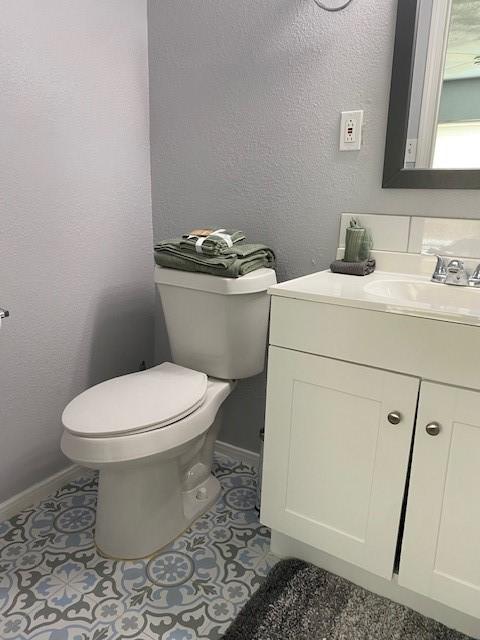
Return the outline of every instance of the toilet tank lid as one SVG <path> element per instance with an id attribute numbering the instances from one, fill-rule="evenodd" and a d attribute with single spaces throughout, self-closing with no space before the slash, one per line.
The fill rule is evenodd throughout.
<path id="1" fill-rule="evenodd" d="M 156 264 L 154 277 L 157 284 L 169 285 L 220 294 L 227 295 L 244 294 L 265 291 L 271 286 L 276 283 L 276 275 L 274 269 L 264 268 L 256 270 L 237 278 L 229 278 L 200 273 L 190 272 L 161 267 Z"/>
<path id="2" fill-rule="evenodd" d="M 123 435 L 150 428 L 159 428 L 177 421 L 190 414 L 203 403 L 207 392 L 208 379 L 205 373 L 186 368 L 169 362 L 165 362 L 148 370 L 113 378 L 88 389 L 72 400 L 65 409 L 62 416 L 62 421 L 67 430 L 77 435 L 88 437 Z"/>

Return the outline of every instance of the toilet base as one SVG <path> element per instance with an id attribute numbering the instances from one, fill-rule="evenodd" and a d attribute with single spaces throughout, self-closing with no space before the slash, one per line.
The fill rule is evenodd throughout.
<path id="1" fill-rule="evenodd" d="M 222 412 L 220 408 L 213 422 L 202 436 L 180 446 L 149 458 L 115 464 L 102 465 L 99 478 L 95 541 L 100 552 L 109 557 L 119 559 L 137 559 L 147 557 L 166 546 L 187 529 L 189 525 L 216 501 L 220 493 L 220 482 L 211 474 L 214 446 L 220 428 Z"/>
<path id="2" fill-rule="evenodd" d="M 209 509 L 217 500 L 221 492 L 221 487 L 220 483 L 216 477 L 210 474 L 208 478 L 196 488 L 183 492 L 184 511 L 187 522 L 186 528 L 201 515 Z"/>
<path id="3" fill-rule="evenodd" d="M 102 542 L 99 542 L 97 534 L 95 537 L 95 544 L 99 554 L 105 557 L 120 560 L 128 559 L 133 560 L 140 559 L 154 555 L 163 549 L 174 540 L 185 532 L 191 524 L 211 507 L 217 500 L 221 492 L 221 485 L 216 477 L 211 474 L 208 478 L 197 487 L 188 491 L 182 492 L 185 518 L 184 527 L 171 539 L 152 550 L 147 554 L 143 553 L 138 556 L 132 557 L 132 543 L 130 539 L 124 539 L 122 543 L 126 545 L 122 550 L 120 542 L 116 535 L 115 549 L 115 553 L 121 553 L 121 555 L 112 555 L 110 551 L 114 548 L 107 542 L 107 550 L 102 546 Z M 135 544 L 145 548 L 139 540 Z M 100 536 L 103 541 L 105 536 Z"/>

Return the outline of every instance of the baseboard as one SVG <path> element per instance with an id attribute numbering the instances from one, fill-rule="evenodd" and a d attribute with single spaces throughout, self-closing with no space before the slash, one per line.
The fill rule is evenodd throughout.
<path id="1" fill-rule="evenodd" d="M 72 480 L 80 476 L 85 470 L 79 465 L 71 465 L 66 468 L 41 481 L 12 497 L 0 504 L 0 522 L 11 518 L 19 513 L 23 510 L 41 501 Z"/>
<path id="2" fill-rule="evenodd" d="M 258 467 L 260 457 L 258 453 L 248 450 L 242 448 L 226 442 L 217 441 L 215 445 L 215 452 L 241 461 L 251 466 Z"/>

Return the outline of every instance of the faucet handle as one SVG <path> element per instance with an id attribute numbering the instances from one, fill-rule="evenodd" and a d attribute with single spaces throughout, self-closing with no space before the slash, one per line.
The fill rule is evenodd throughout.
<path id="1" fill-rule="evenodd" d="M 455 258 L 450 261 L 447 266 L 447 273 L 446 278 L 444 282 L 449 285 L 466 286 L 469 284 L 469 275 L 466 271 L 464 261 L 460 259 Z"/>
<path id="2" fill-rule="evenodd" d="M 447 271 L 446 258 L 440 255 L 436 255 L 437 263 L 431 279 L 432 281 L 441 283 L 445 282 L 446 277 L 447 275 Z"/>
<path id="3" fill-rule="evenodd" d="M 474 270 L 471 275 L 469 279 L 469 285 L 472 286 L 480 286 L 480 263 L 479 263 Z"/>
<path id="4" fill-rule="evenodd" d="M 453 274 L 466 271 L 465 270 L 465 268 L 464 261 L 460 259 L 451 259 L 446 268 L 447 274 L 453 273 Z"/>
<path id="5" fill-rule="evenodd" d="M 450 269 L 464 269 L 464 264 L 463 260 L 454 258 L 450 261 L 447 266 L 447 271 Z"/>

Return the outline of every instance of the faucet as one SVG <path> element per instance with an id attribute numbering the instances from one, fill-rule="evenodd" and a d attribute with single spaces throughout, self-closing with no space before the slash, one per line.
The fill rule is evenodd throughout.
<path id="1" fill-rule="evenodd" d="M 437 263 L 434 271 L 431 278 L 432 282 L 444 283 L 446 278 L 447 273 L 446 268 L 446 259 L 440 255 L 436 255 Z"/>
<path id="2" fill-rule="evenodd" d="M 480 264 L 478 264 L 474 271 L 470 275 L 465 266 L 463 260 L 457 258 L 451 259 L 447 264 L 447 258 L 437 255 L 437 263 L 431 279 L 434 282 L 442 283 L 455 286 L 469 286 L 476 287 L 480 286 Z"/>

